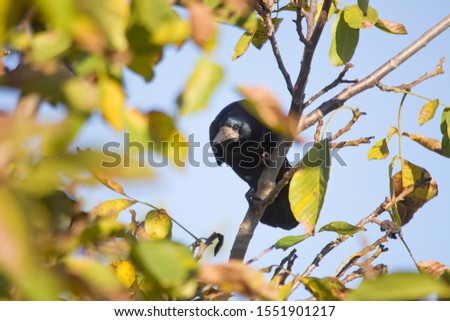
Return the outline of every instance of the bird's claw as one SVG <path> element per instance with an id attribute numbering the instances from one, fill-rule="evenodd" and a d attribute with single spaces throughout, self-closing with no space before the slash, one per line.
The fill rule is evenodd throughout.
<path id="1" fill-rule="evenodd" d="M 247 200 L 249 203 L 250 204 L 261 201 L 261 199 L 257 194 L 255 189 L 254 188 L 250 188 L 250 190 L 246 192 L 245 196 Z"/>
<path id="2" fill-rule="evenodd" d="M 275 163 L 271 158 L 271 156 L 269 152 L 263 152 L 261 156 L 262 156 L 262 160 L 267 167 L 274 167 Z"/>

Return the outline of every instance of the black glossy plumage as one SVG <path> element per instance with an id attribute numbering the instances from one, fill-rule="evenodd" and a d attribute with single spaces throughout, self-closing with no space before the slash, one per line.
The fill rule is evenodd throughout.
<path id="1" fill-rule="evenodd" d="M 273 132 L 262 124 L 247 112 L 242 105 L 242 101 L 237 101 L 225 107 L 216 117 L 210 126 L 210 141 L 218 164 L 226 163 L 231 166 L 234 171 L 238 176 L 249 184 L 252 188 L 256 189 L 258 180 L 267 164 L 265 160 L 275 146 L 279 136 Z M 288 196 L 289 186 L 287 184 L 280 192 L 278 196 L 272 204 L 268 206 L 261 220 L 262 223 L 275 227 L 279 227 L 285 229 L 292 229 L 298 225 L 291 211 Z M 277 177 L 277 182 L 281 177 L 291 167 L 286 158 Z"/>

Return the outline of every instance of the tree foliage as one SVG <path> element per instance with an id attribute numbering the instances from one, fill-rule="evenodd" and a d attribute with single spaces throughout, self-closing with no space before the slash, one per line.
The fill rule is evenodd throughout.
<path id="1" fill-rule="evenodd" d="M 431 151 L 446 157 L 450 156 L 450 108 L 437 98 L 420 97 L 426 100 L 418 116 L 418 124 L 423 125 L 441 113 L 441 137 L 432 138 L 402 131 L 400 119 L 384 138 L 375 143 L 368 153 L 369 160 L 385 159 L 390 155 L 389 142 L 394 137 L 398 137 L 399 149 L 389 165 L 390 195 L 375 211 L 355 224 L 335 220 L 319 228 L 317 232 L 330 231 L 337 233 L 337 238 L 325 246 L 303 274 L 295 270 L 295 247 L 280 263 L 258 271 L 251 265 L 256 259 L 243 263 L 243 256 L 220 264 L 208 264 L 201 260 L 205 250 L 216 242 L 215 253 L 219 250 L 223 241 L 223 236 L 215 232 L 209 237 L 196 237 L 185 227 L 181 227 L 194 238 L 193 244 L 181 244 L 171 240 L 173 224 L 179 224 L 171 214 L 153 205 L 157 200 L 138 200 L 128 194 L 117 179 L 153 178 L 152 168 L 141 166 L 136 158 L 129 165 L 103 166 L 111 161 L 101 151 L 76 149 L 73 143 L 82 128 L 94 114 L 101 114 L 106 125 L 119 132 L 127 132 L 133 141 L 144 143 L 176 166 L 182 166 L 187 158 L 186 139 L 177 127 L 177 118 L 203 110 L 223 77 L 222 67 L 214 62 L 213 54 L 219 40 L 219 24 L 230 24 L 243 31 L 231 59 L 242 59 L 252 54 L 247 52 L 250 46 L 260 49 L 270 43 L 292 99 L 291 113 L 285 116 L 277 99 L 265 89 L 243 85 L 238 90 L 250 101 L 249 112 L 290 141 L 298 140 L 300 131 L 318 123 L 314 146 L 284 179 L 263 198 L 265 206 L 290 179 L 290 200 L 293 212 L 307 233 L 283 237 L 268 250 L 279 249 L 288 250 L 313 236 L 325 197 L 330 170 L 328 159 L 330 149 L 369 143 L 371 136 L 351 141 L 337 141 L 364 114 L 348 106 L 354 117 L 332 137 L 323 138 L 322 117 L 344 105 L 331 100 L 321 105 L 311 115 L 303 115 L 303 109 L 339 84 L 362 85 L 366 83 L 344 79 L 361 33 L 372 27 L 393 35 L 407 34 L 406 28 L 400 23 L 382 19 L 367 0 L 348 6 L 336 1 L 263 1 L 205 0 L 201 1 L 137 0 L 74 0 L 56 1 L 34 0 L 4 0 L 0 6 L 0 86 L 19 90 L 20 96 L 14 110 L 0 113 L 0 298 L 19 300 L 91 299 L 96 300 L 227 299 L 236 292 L 254 299 L 286 300 L 302 285 L 318 300 L 365 299 L 419 299 L 434 294 L 441 298 L 450 298 L 449 268 L 436 261 L 416 262 L 421 274 L 386 274 L 386 266 L 372 264 L 384 251 L 383 244 L 396 237 L 402 238 L 401 227 L 411 221 L 418 210 L 438 194 L 438 185 L 427 170 L 403 158 L 402 138 L 411 139 Z M 181 47 L 187 42 L 193 42 L 199 47 L 200 57 L 178 99 L 178 113 L 174 116 L 158 109 L 145 113 L 127 105 L 127 94 L 123 84 L 124 68 L 151 82 L 155 77 L 155 68 L 164 58 L 167 47 Z M 325 23 L 332 23 L 332 40 L 329 46 L 329 61 L 336 66 L 346 65 L 338 78 L 306 102 L 304 94 L 313 54 Z M 364 233 L 366 224 L 378 224 L 386 233 L 344 261 L 336 275 L 324 278 L 311 277 L 312 273 L 326 254 L 355 234 Z M 280 25 L 293 21 L 301 42 L 305 48 L 298 80 L 293 84 L 281 57 L 275 36 Z M 85 209 L 77 195 L 77 186 L 100 184 L 118 194 L 117 198 L 102 202 L 91 209 Z M 405 98 L 416 84 L 443 73 L 443 59 L 435 69 L 407 86 L 389 87 L 378 82 L 369 85 L 404 95 L 399 111 L 400 116 Z M 54 124 L 43 121 L 36 116 L 44 102 L 64 109 L 65 117 Z M 137 220 L 136 205 L 145 206 L 148 212 L 142 221 Z M 363 278 L 362 285 L 352 292 L 346 284 L 357 278 Z M 380 222 L 376 217 L 386 210 L 394 222 Z M 393 168 L 398 160 L 402 170 L 394 175 Z M 127 222 L 118 219 L 120 213 L 129 213 Z M 5 63 L 7 56 L 16 57 L 17 63 Z M 440 32 L 449 26 L 437 25 Z"/>

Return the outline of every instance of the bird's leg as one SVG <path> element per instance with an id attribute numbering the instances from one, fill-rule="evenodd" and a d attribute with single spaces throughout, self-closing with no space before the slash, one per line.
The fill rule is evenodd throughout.
<path id="1" fill-rule="evenodd" d="M 261 198 L 257 195 L 256 190 L 252 187 L 246 192 L 245 196 L 247 200 L 250 205 L 255 203 L 261 201 Z"/>
<path id="2" fill-rule="evenodd" d="M 271 159 L 271 156 L 269 152 L 266 151 L 261 154 L 262 160 L 266 166 L 267 167 L 273 167 L 275 166 L 275 162 Z"/>

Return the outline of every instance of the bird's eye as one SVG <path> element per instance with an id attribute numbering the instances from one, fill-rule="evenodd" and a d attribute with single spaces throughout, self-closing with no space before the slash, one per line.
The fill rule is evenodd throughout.
<path id="1" fill-rule="evenodd" d="M 239 129 L 239 126 L 235 124 L 236 125 L 233 125 L 232 129 L 236 131 Z"/>

